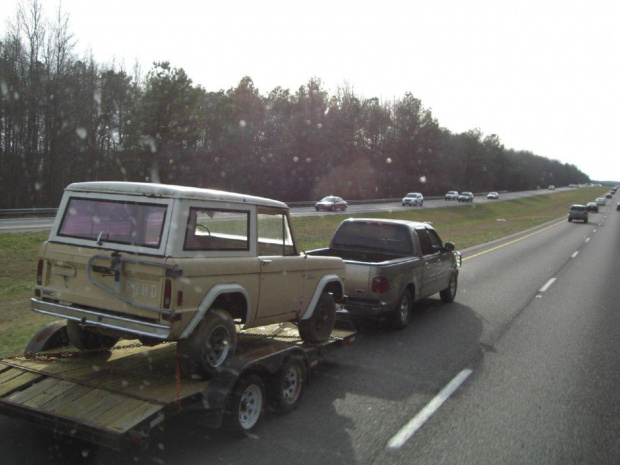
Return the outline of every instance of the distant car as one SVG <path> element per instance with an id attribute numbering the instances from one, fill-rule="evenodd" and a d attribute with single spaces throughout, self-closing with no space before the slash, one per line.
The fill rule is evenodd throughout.
<path id="1" fill-rule="evenodd" d="M 420 193 L 408 193 L 402 200 L 402 206 L 421 206 L 423 205 L 423 201 L 424 199 L 422 194 Z"/>
<path id="2" fill-rule="evenodd" d="M 613 197 L 612 193 L 608 193 L 607 195 L 606 193 L 606 198 L 611 199 Z"/>
<path id="3" fill-rule="evenodd" d="M 333 211 L 340 210 L 345 211 L 347 208 L 347 202 L 341 198 L 336 196 L 328 196 L 315 203 L 315 207 L 316 211 L 324 210 L 325 211 Z"/>
<path id="4" fill-rule="evenodd" d="M 586 206 L 577 204 L 571 206 L 568 215 L 568 221 L 571 222 L 575 220 L 583 221 L 584 223 L 588 223 L 588 212 Z"/>
<path id="5" fill-rule="evenodd" d="M 555 186 L 553 185 L 551 185 L 547 188 L 550 190 L 555 190 Z"/>
<path id="6" fill-rule="evenodd" d="M 469 192 L 465 191 L 467 192 L 463 192 L 457 197 L 458 202 L 473 202 L 474 198 L 474 196 L 472 192 Z"/>
<path id="7" fill-rule="evenodd" d="M 459 195 L 458 191 L 448 191 L 445 195 L 445 199 L 446 201 L 453 200 L 458 200 Z"/>
<path id="8" fill-rule="evenodd" d="M 489 192 L 487 196 L 487 199 L 499 199 L 499 194 L 496 192 Z"/>
<path id="9" fill-rule="evenodd" d="M 596 202 L 588 202 L 586 206 L 586 210 L 589 212 L 593 212 L 598 213 L 598 206 Z"/>
<path id="10" fill-rule="evenodd" d="M 606 199 L 604 198 L 597 198 L 596 201 L 597 205 L 600 206 L 605 206 L 606 204 Z"/>
<path id="11" fill-rule="evenodd" d="M 619 211 L 620 211 L 620 201 L 617 205 L 616 210 Z"/>

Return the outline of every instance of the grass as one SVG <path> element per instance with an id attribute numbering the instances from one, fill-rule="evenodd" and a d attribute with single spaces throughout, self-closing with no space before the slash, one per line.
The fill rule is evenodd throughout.
<path id="1" fill-rule="evenodd" d="M 429 222 L 436 228 L 443 240 L 454 242 L 459 250 L 509 235 L 565 216 L 572 203 L 586 203 L 603 195 L 608 190 L 605 186 L 572 190 L 514 200 L 431 209 L 412 207 L 400 207 L 389 212 L 358 215 L 389 219 L 403 219 Z M 0 358 L 23 352 L 28 342 L 37 331 L 53 319 L 30 311 L 30 298 L 33 294 L 38 248 L 47 237 L 48 233 L 30 233 L 0 234 Z M 293 222 L 298 241 L 304 250 L 326 247 L 339 223 L 345 218 L 357 215 L 328 214 L 320 216 L 294 218 Z"/>

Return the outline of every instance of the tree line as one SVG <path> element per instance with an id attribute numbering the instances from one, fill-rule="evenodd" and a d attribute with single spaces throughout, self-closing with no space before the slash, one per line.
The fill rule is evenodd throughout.
<path id="1" fill-rule="evenodd" d="M 52 21 L 45 17 L 39 0 L 32 0 L 20 6 L 0 42 L 0 208 L 56 207 L 65 186 L 71 182 L 101 180 L 157 182 L 227 190 L 289 201 L 312 200 L 332 193 L 348 199 L 397 198 L 410 191 L 420 191 L 427 195 L 440 195 L 452 189 L 479 192 L 494 190 L 524 190 L 542 186 L 589 182 L 588 177 L 575 166 L 519 150 L 505 148 L 498 135 L 485 135 L 478 129 L 456 134 L 441 126 L 428 107 L 410 93 L 389 102 L 360 97 L 346 84 L 330 95 L 319 78 L 313 78 L 295 91 L 278 87 L 262 95 L 248 75 L 228 90 L 209 91 L 193 82 L 183 69 L 166 62 L 154 63 L 144 76 L 137 64 L 131 72 L 116 64 L 101 64 L 91 55 L 78 57 L 68 18 L 59 8 Z"/>

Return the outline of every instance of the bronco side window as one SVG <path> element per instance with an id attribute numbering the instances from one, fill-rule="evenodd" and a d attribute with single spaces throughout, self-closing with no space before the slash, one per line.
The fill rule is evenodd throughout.
<path id="1" fill-rule="evenodd" d="M 290 226 L 287 215 L 279 211 L 271 211 L 267 209 L 261 209 L 258 214 L 258 256 L 290 256 L 297 255 L 294 245 Z"/>
<path id="2" fill-rule="evenodd" d="M 191 207 L 185 237 L 184 250 L 203 251 L 249 250 L 249 224 L 250 212 L 208 208 Z"/>

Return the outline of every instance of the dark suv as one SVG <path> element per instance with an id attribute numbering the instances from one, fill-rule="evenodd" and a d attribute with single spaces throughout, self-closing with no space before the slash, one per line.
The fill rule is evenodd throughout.
<path id="1" fill-rule="evenodd" d="M 574 220 L 578 220 L 582 221 L 587 224 L 588 220 L 588 212 L 585 205 L 571 205 L 568 215 L 568 221 L 571 222 Z"/>

